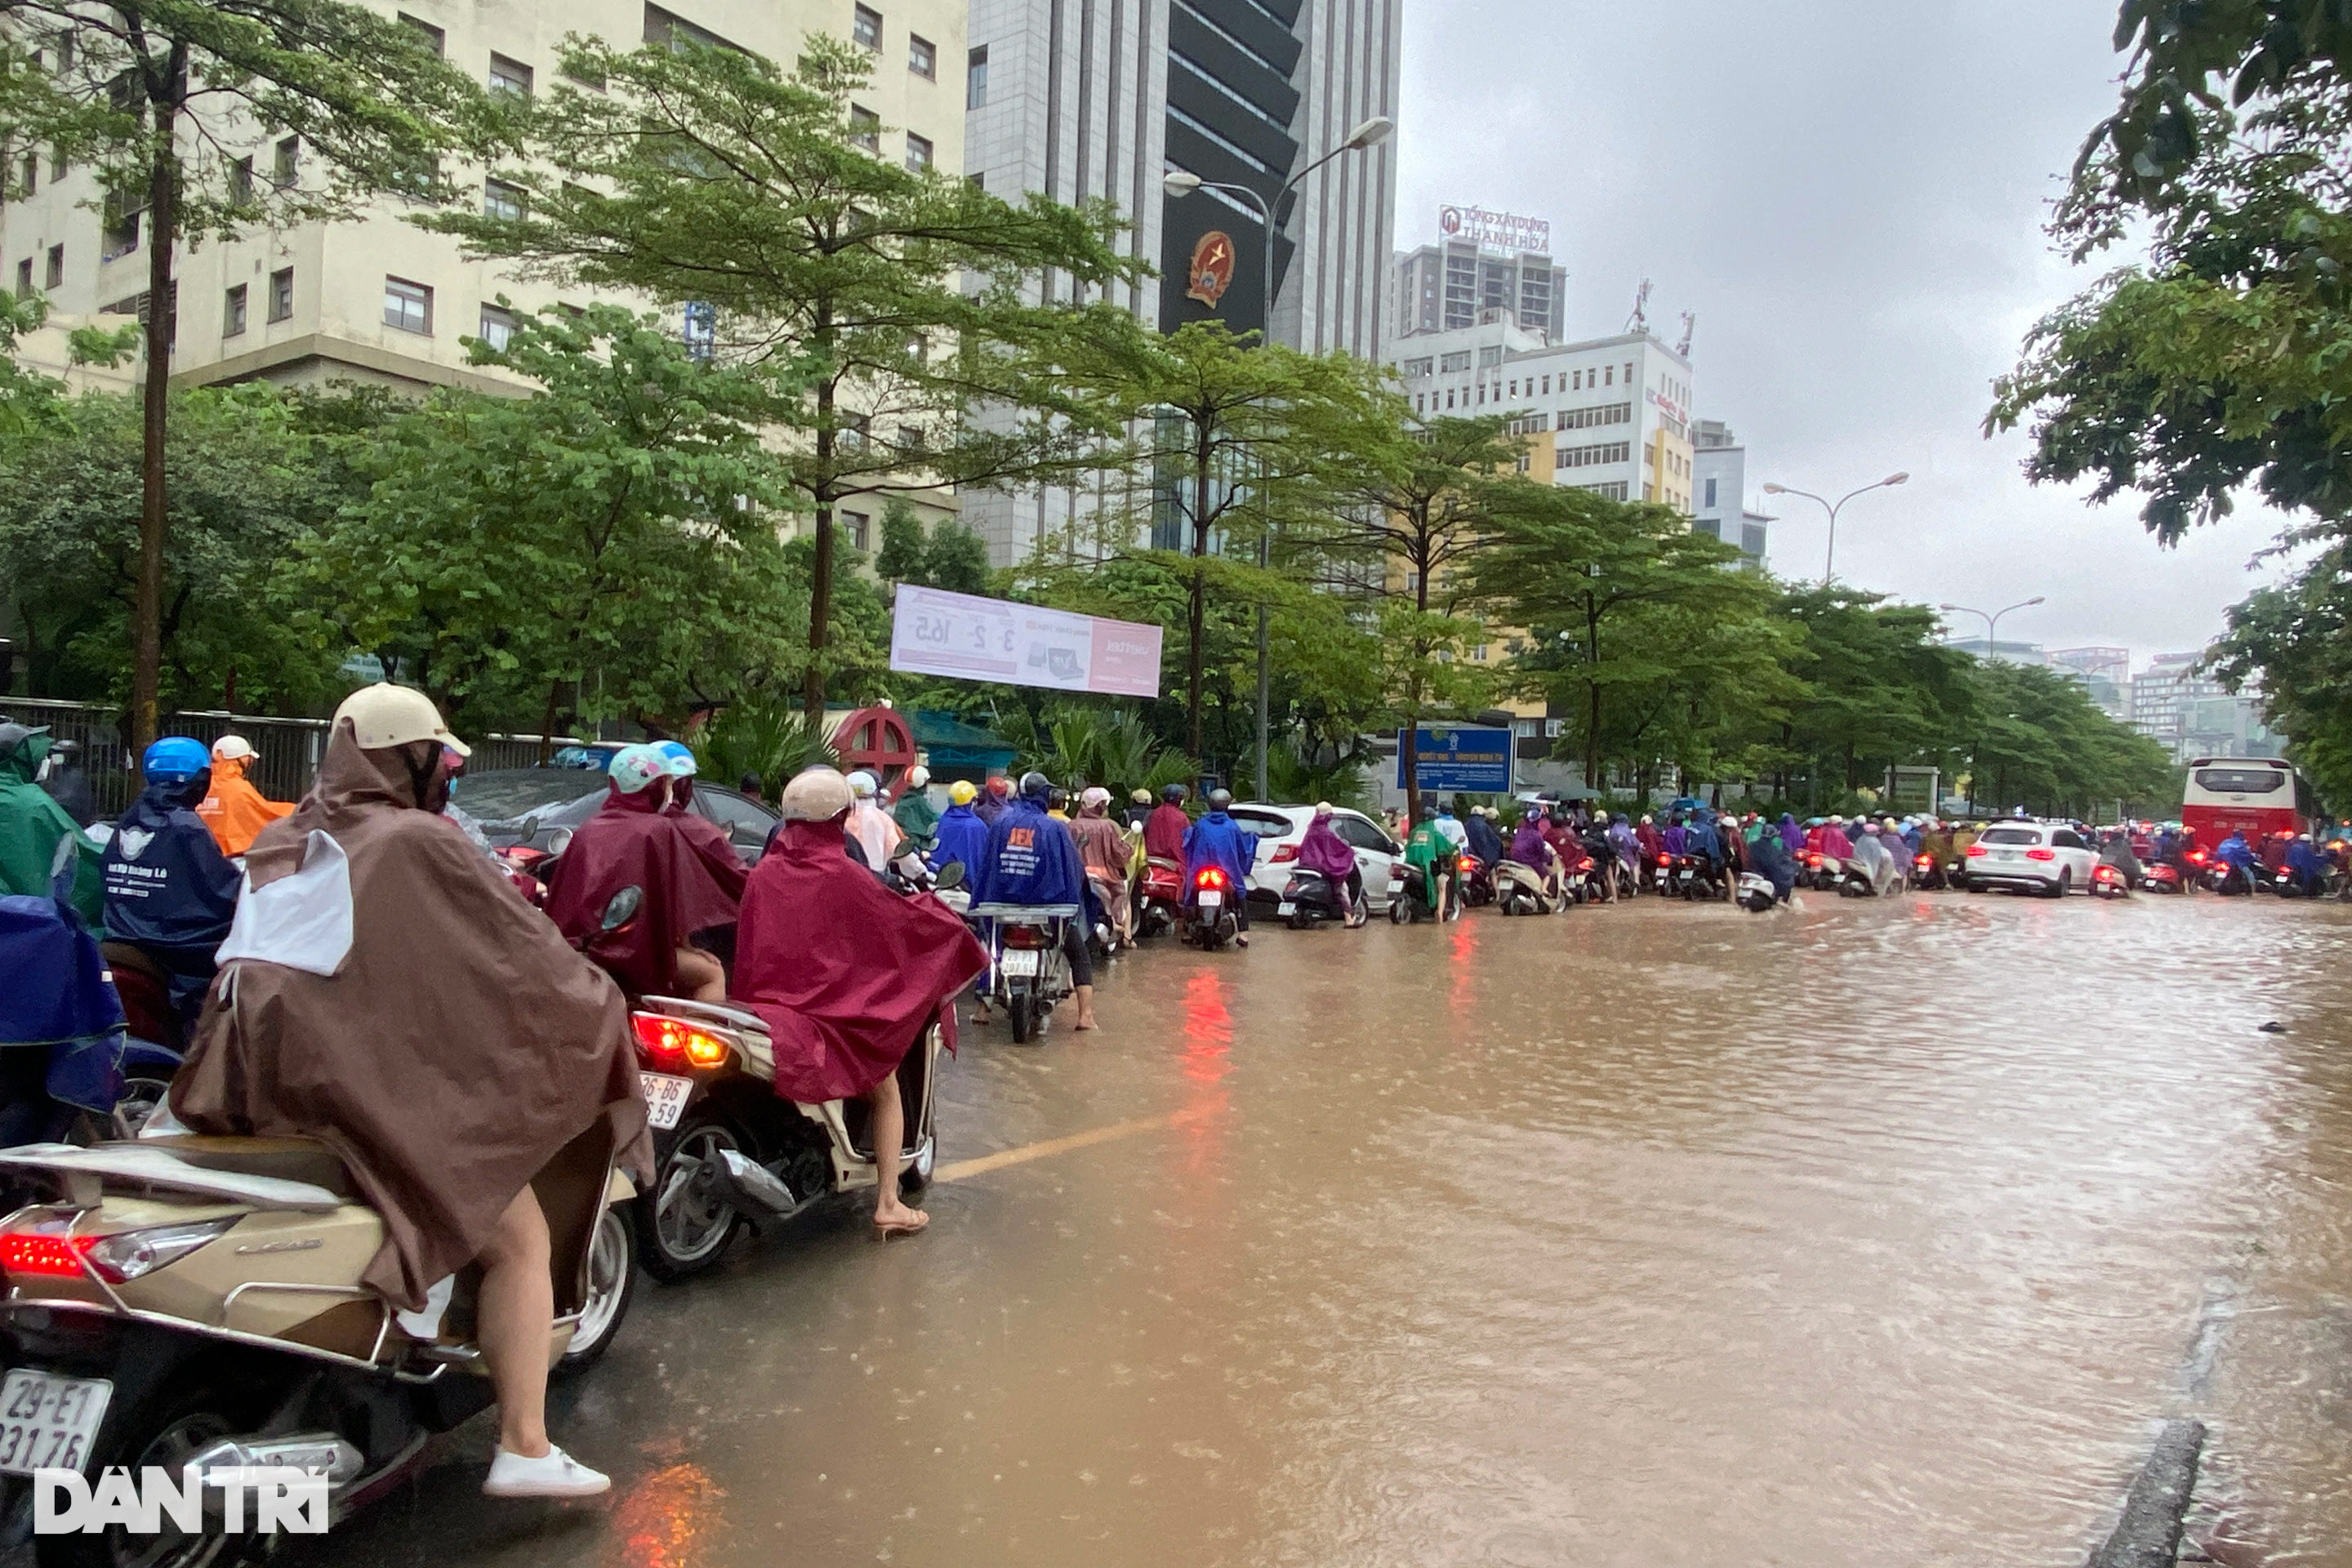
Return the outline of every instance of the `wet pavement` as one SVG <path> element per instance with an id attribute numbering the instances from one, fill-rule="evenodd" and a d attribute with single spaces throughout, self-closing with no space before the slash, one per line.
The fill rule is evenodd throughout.
<path id="1" fill-rule="evenodd" d="M 1939 894 L 1766 916 L 1643 902 L 1551 918 L 1259 935 L 1250 952 L 1204 955 L 1163 943 L 1108 973 L 1098 1035 L 1055 1028 L 1037 1048 L 973 1030 L 943 1081 L 945 1167 L 925 1237 L 877 1244 L 847 1205 L 740 1242 L 716 1274 L 677 1288 L 645 1282 L 609 1359 L 557 1397 L 556 1436 L 617 1481 L 599 1505 L 494 1504 L 477 1493 L 488 1429 L 466 1428 L 411 1488 L 281 1562 L 646 1568 L 797 1563 L 1155 1564 L 2077 1564 L 2106 1530 L 2162 1416 L 2196 1413 L 2215 1428 L 2200 1527 L 2231 1563 L 2352 1563 L 2352 907 L 2140 898 L 2116 905 Z"/>

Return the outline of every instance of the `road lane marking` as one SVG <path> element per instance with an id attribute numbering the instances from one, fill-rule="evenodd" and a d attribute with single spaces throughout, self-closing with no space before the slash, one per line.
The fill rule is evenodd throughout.
<path id="1" fill-rule="evenodd" d="M 955 1181 L 1151 1131 L 1161 1130 L 1201 1119 L 1213 1113 L 1205 1110 L 1185 1110 L 1152 1117 L 1137 1119 L 939 1166 L 933 1180 L 940 1182 Z"/>

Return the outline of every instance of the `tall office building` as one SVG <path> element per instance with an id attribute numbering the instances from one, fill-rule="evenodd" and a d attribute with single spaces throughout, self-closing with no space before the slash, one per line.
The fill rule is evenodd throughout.
<path id="1" fill-rule="evenodd" d="M 1745 470 L 1746 451 L 1727 423 L 1702 418 L 1692 425 L 1694 529 L 1741 548 L 1748 564 L 1761 567 L 1765 560 L 1771 516 L 1748 510 L 1746 504 Z"/>
<path id="2" fill-rule="evenodd" d="M 1391 275 L 1390 314 L 1393 340 L 1423 333 L 1450 331 L 1495 321 L 1507 321 L 1554 343 L 1563 340 L 1567 272 L 1548 255 L 1549 225 L 1496 215 L 1478 215 L 1505 220 L 1480 237 L 1454 237 L 1396 256 Z M 1458 235 L 1470 225 L 1461 216 L 1463 209 L 1441 208 L 1441 228 L 1450 227 Z M 1512 245 L 1541 235 L 1542 247 L 1517 247 Z"/>
<path id="3" fill-rule="evenodd" d="M 968 47 L 967 174 L 1008 199 L 1034 190 L 1063 202 L 1109 200 L 1132 227 L 1121 243 L 1160 272 L 1118 301 L 1161 331 L 1213 317 L 1241 331 L 1261 331 L 1265 232 L 1248 203 L 1209 189 L 1171 197 L 1160 182 L 1171 168 L 1270 196 L 1291 174 L 1340 143 L 1367 117 L 1395 113 L 1401 0 L 972 0 Z M 1395 167 L 1392 142 L 1333 159 L 1290 195 L 1276 216 L 1273 338 L 1314 353 L 1339 349 L 1377 358 L 1385 331 L 1381 276 L 1391 240 Z M 1022 559 L 1045 541 L 1098 531 L 1087 524 L 1108 511 L 1132 516 L 1136 497 L 1105 479 L 1090 489 L 967 492 L 961 512 L 1002 565 Z M 1211 254 L 1221 288 L 1191 289 L 1196 257 Z M 1069 279 L 1046 280 L 1055 298 L 1070 298 Z"/>

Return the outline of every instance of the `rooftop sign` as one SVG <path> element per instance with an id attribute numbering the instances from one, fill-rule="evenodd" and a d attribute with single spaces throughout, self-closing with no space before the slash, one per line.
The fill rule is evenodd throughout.
<path id="1" fill-rule="evenodd" d="M 1443 240 L 1467 240 L 1486 247 L 1546 255 L 1550 254 L 1550 226 L 1549 221 L 1469 206 L 1444 205 L 1439 209 L 1439 231 Z"/>

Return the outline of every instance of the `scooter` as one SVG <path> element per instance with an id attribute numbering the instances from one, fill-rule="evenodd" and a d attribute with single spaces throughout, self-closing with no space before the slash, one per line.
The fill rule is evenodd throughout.
<path id="1" fill-rule="evenodd" d="M 251 1524 L 247 1479 L 257 1468 L 294 1468 L 323 1482 L 330 1521 L 393 1489 L 413 1467 L 430 1435 L 453 1429 L 495 1400 L 473 1333 L 473 1270 L 461 1271 L 424 1314 L 400 1312 L 360 1282 L 385 1232 L 332 1151 L 312 1140 L 176 1136 L 86 1148 L 43 1143 L 0 1152 L 0 1173 L 38 1181 L 55 1195 L 0 1220 L 0 1326 L 5 1330 L 8 1371 L 0 1389 L 0 1535 L 19 1541 L 30 1529 L 36 1468 L 66 1468 L 94 1479 L 120 1468 L 157 1467 L 174 1483 L 193 1470 L 202 1511 L 162 1520 L 161 1534 L 133 1533 L 119 1520 L 100 1533 L 40 1537 L 43 1564 L 169 1564 L 181 1568 L 234 1561 L 247 1542 L 231 1526 L 222 1489 L 236 1489 L 236 1517 Z M 554 1330 L 558 1373 L 584 1368 L 608 1348 L 630 1304 L 635 1250 L 625 1207 L 634 1189 L 606 1161 L 561 1156 L 535 1184 L 548 1210 L 560 1263 Z"/>
<path id="2" fill-rule="evenodd" d="M 740 1229 L 787 1220 L 823 1196 L 875 1186 L 877 1178 L 868 1106 L 862 1100 L 809 1103 L 786 1100 L 775 1091 L 772 1041 L 766 1023 L 747 1009 L 648 995 L 631 1015 L 657 1158 L 656 1184 L 632 1205 L 635 1236 L 646 1271 L 666 1283 L 684 1279 L 713 1267 Z M 935 1068 L 942 1037 L 934 1020 L 900 1064 L 897 1076 L 905 1113 L 900 1185 L 910 1192 L 927 1185 L 937 1165 Z"/>
<path id="3" fill-rule="evenodd" d="M 1506 916 L 1548 914 L 1565 911 L 1570 901 L 1566 889 L 1553 886 L 1542 874 L 1518 861 L 1507 859 L 1497 863 L 1495 874 L 1496 900 L 1500 913 Z"/>
<path id="4" fill-rule="evenodd" d="M 1432 904 L 1425 878 L 1421 868 L 1409 863 L 1400 865 L 1402 882 L 1391 889 L 1389 913 L 1392 925 L 1416 924 L 1425 921 L 1435 921 L 1438 917 Z M 1458 900 L 1452 900 L 1445 918 L 1450 921 L 1461 919 L 1464 911 Z"/>
<path id="5" fill-rule="evenodd" d="M 1740 908 L 1751 913 L 1762 913 L 1770 910 L 1778 900 L 1777 890 L 1769 879 L 1755 872 L 1743 872 L 1738 879 L 1736 900 Z"/>
<path id="6" fill-rule="evenodd" d="M 107 941 L 99 944 L 124 1011 L 126 1025 L 121 1064 L 121 1090 L 109 1115 L 110 1139 L 134 1139 L 166 1095 L 183 1060 L 185 1046 L 181 1016 L 169 1001 L 168 976 L 145 954 L 129 943 Z"/>
<path id="7" fill-rule="evenodd" d="M 2214 859 L 2204 867 L 2202 880 L 2207 889 L 2225 897 L 2251 895 L 2256 884 L 2246 869 L 2225 860 Z"/>
<path id="8" fill-rule="evenodd" d="M 1950 883 L 1943 863 L 1933 854 L 1923 853 L 1913 856 L 1910 885 L 1914 889 L 1923 891 L 1940 891 L 1949 889 Z"/>
<path id="9" fill-rule="evenodd" d="M 1474 856 L 1463 855 L 1457 862 L 1461 868 L 1457 880 L 1457 898 L 1465 908 L 1482 907 L 1495 901 L 1498 895 L 1497 871 L 1490 871 L 1486 863 Z"/>
<path id="10" fill-rule="evenodd" d="M 1675 875 L 1675 858 L 1662 852 L 1654 858 L 1650 879 L 1651 890 L 1662 896 L 1676 893 L 1679 889 Z"/>
<path id="11" fill-rule="evenodd" d="M 1214 865 L 1202 867 L 1192 878 L 1192 899 L 1185 910 L 1185 938 L 1205 952 L 1219 951 L 1239 934 L 1238 921 L 1228 899 L 1246 896 L 1245 889 L 1234 889 L 1225 871 Z"/>
<path id="12" fill-rule="evenodd" d="M 1678 889 L 1685 899 L 1691 901 L 1717 900 L 1725 897 L 1727 889 L 1712 861 L 1705 856 L 1685 855 L 1679 858 L 1677 868 Z"/>
<path id="13" fill-rule="evenodd" d="M 1180 929 L 1183 923 L 1183 883 L 1181 864 L 1159 856 L 1148 858 L 1141 888 L 1141 901 L 1138 927 L 1138 937 L 1154 937 Z"/>
<path id="14" fill-rule="evenodd" d="M 2179 894 L 2185 890 L 2179 870 L 2172 865 L 2158 862 L 2151 862 L 2144 865 L 2140 883 L 2141 889 L 2153 894 Z"/>
<path id="15" fill-rule="evenodd" d="M 2089 889 L 2094 898 L 2127 898 L 2131 892 L 2130 880 L 2119 867 L 2105 861 L 2094 865 Z"/>
<path id="16" fill-rule="evenodd" d="M 1294 869 L 1287 880 L 1277 910 L 1294 931 L 1303 931 L 1324 921 L 1339 921 L 1348 929 L 1361 928 L 1369 919 L 1369 905 L 1360 891 L 1350 897 L 1345 885 L 1319 871 L 1302 867 Z"/>
<path id="17" fill-rule="evenodd" d="M 1014 1043 L 1025 1044 L 1042 1037 L 1054 1006 L 1075 993 L 1063 942 L 1066 922 L 1084 918 L 1081 905 L 1021 905 L 982 903 L 971 906 L 971 916 L 992 921 L 990 995 L 1007 1016 Z"/>

